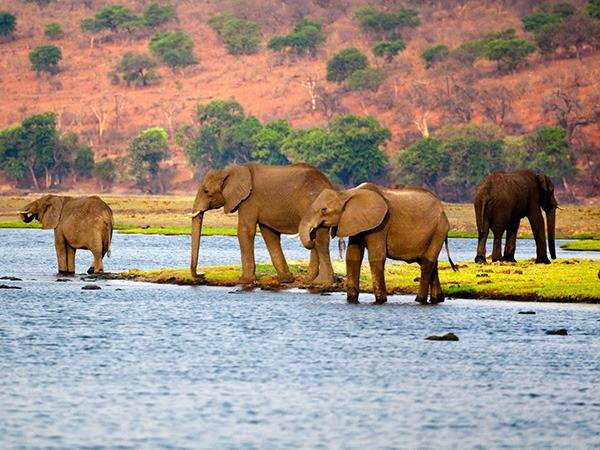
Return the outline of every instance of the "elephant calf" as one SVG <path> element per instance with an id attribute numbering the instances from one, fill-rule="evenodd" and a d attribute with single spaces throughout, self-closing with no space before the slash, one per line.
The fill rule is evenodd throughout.
<path id="1" fill-rule="evenodd" d="M 322 227 L 331 227 L 332 235 L 342 237 L 349 236 L 346 258 L 347 276 L 347 300 L 352 303 L 358 302 L 360 269 L 366 248 L 368 253 L 375 298 L 377 303 L 387 302 L 384 268 L 386 258 L 418 263 L 421 267 L 421 278 L 416 302 L 426 303 L 429 291 L 431 303 L 443 302 L 444 298 L 438 275 L 438 257 L 442 247 L 447 241 L 449 223 L 440 201 L 430 192 L 420 188 L 385 189 L 369 183 L 364 183 L 357 187 L 345 191 L 323 190 L 311 206 L 300 223 L 299 232 L 303 244 L 310 249 L 314 244 L 315 231 Z M 457 267 L 450 261 L 455 271 Z"/>
<path id="2" fill-rule="evenodd" d="M 51 195 L 47 195 L 28 204 L 19 212 L 22 220 L 27 224 L 36 218 L 41 224 L 43 229 L 54 229 L 56 250 L 59 270 L 59 274 L 75 274 L 75 254 L 77 249 L 86 249 L 91 251 L 94 257 L 94 263 L 88 270 L 88 274 L 104 272 L 102 260 L 105 254 L 110 254 L 110 247 L 114 223 L 112 211 L 108 205 L 97 196 L 75 198 Z"/>

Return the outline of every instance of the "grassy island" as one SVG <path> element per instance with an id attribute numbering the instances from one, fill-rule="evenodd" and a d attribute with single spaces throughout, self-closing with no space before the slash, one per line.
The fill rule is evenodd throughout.
<path id="1" fill-rule="evenodd" d="M 559 259 L 548 265 L 539 265 L 530 260 L 513 263 L 492 263 L 485 265 L 470 263 L 459 263 L 459 271 L 453 272 L 448 263 L 440 262 L 440 277 L 443 288 L 447 297 L 550 302 L 567 302 L 600 303 L 600 261 L 581 259 Z M 109 276 L 112 278 L 185 285 L 235 286 L 241 271 L 241 265 L 215 266 L 198 268 L 203 272 L 203 277 L 196 279 L 192 278 L 188 269 L 163 269 L 152 271 L 141 271 L 134 269 L 127 272 Z M 341 260 L 333 260 L 334 268 L 339 281 L 335 284 L 317 288 L 303 284 L 301 274 L 306 272 L 307 261 L 290 261 L 290 270 L 297 275 L 294 283 L 284 284 L 278 282 L 274 276 L 275 272 L 271 264 L 257 264 L 257 282 L 251 288 L 274 290 L 292 288 L 304 288 L 318 292 L 329 291 L 343 292 L 345 288 L 345 263 Z M 420 273 L 418 265 L 398 262 L 386 265 L 386 281 L 389 294 L 415 294 L 418 287 L 417 279 Z M 364 265 L 362 271 L 361 292 L 371 292 L 372 287 L 368 265 Z"/>

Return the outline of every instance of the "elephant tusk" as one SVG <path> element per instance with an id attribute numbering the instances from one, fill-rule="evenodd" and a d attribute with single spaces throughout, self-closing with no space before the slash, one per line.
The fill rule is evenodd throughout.
<path id="1" fill-rule="evenodd" d="M 191 214 L 188 214 L 187 217 L 192 219 L 196 217 L 202 213 L 202 211 L 197 211 Z"/>
<path id="2" fill-rule="evenodd" d="M 18 211 L 19 214 L 29 214 L 29 211 Z"/>
<path id="3" fill-rule="evenodd" d="M 287 238 L 290 239 L 298 238 L 299 237 L 299 233 L 295 233 L 297 234 L 290 235 L 286 235 Z"/>

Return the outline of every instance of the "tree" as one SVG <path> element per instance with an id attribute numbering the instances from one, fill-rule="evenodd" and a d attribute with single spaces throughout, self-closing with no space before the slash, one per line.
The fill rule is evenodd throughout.
<path id="1" fill-rule="evenodd" d="M 531 32 L 536 33 L 540 31 L 542 27 L 552 24 L 559 24 L 561 21 L 561 17 L 556 14 L 544 11 L 537 11 L 522 18 L 522 20 L 525 30 Z"/>
<path id="2" fill-rule="evenodd" d="M 486 56 L 489 60 L 496 61 L 500 71 L 509 73 L 515 70 L 517 66 L 527 58 L 531 54 L 535 52 L 535 44 L 518 38 L 511 39 L 496 39 L 489 42 L 486 47 Z"/>
<path id="3" fill-rule="evenodd" d="M 596 49 L 600 47 L 600 23 L 589 16 L 584 14 L 578 14 L 565 19 L 561 25 L 555 37 L 557 44 L 565 49 L 569 54 L 571 49 L 575 49 L 575 55 L 578 60 L 581 60 L 581 51 L 586 46 Z"/>
<path id="4" fill-rule="evenodd" d="M 150 51 L 158 58 L 163 61 L 166 65 L 172 69 L 179 67 L 184 68 L 193 65 L 198 64 L 199 60 L 194 54 L 193 51 L 195 45 L 192 39 L 187 35 L 181 32 L 165 32 L 155 34 L 151 39 L 149 45 Z"/>
<path id="5" fill-rule="evenodd" d="M 420 186 L 428 189 L 439 196 L 442 191 L 440 183 L 447 174 L 449 169 L 450 159 L 447 150 L 439 139 L 429 137 L 421 139 L 406 149 L 398 152 L 394 164 L 394 174 L 401 184 L 412 186 Z"/>
<path id="6" fill-rule="evenodd" d="M 107 29 L 112 32 L 123 31 L 130 32 L 142 25 L 142 21 L 141 17 L 137 15 L 130 9 L 121 5 L 114 5 L 103 9 L 94 16 L 93 23 L 86 21 L 85 24 L 86 28 L 96 32 L 102 30 Z"/>
<path id="7" fill-rule="evenodd" d="M 573 138 L 577 129 L 591 124 L 600 122 L 600 99 L 598 95 L 587 95 L 583 98 L 579 97 L 575 91 L 570 91 L 562 89 L 558 89 L 543 97 L 542 102 L 542 109 L 543 113 L 552 117 L 558 126 L 567 130 L 567 139 L 570 144 L 573 143 Z"/>
<path id="8" fill-rule="evenodd" d="M 94 152 L 90 147 L 82 145 L 78 145 L 76 149 L 76 153 L 72 168 L 75 181 L 80 178 L 89 178 L 93 173 L 95 167 L 94 156 Z"/>
<path id="9" fill-rule="evenodd" d="M 127 149 L 127 156 L 129 161 L 130 169 L 129 173 L 134 179 L 137 185 L 143 192 L 152 193 L 156 187 L 160 193 L 165 193 L 165 188 L 161 176 L 159 163 L 165 159 L 168 155 L 167 133 L 161 128 L 150 128 L 139 133 L 130 143 Z"/>
<path id="10" fill-rule="evenodd" d="M 56 40 L 63 36 L 63 32 L 62 28 L 60 24 L 55 22 L 50 23 L 46 24 L 44 32 L 44 35 L 48 37 L 48 38 L 52 40 Z"/>
<path id="11" fill-rule="evenodd" d="M 335 54 L 327 61 L 327 73 L 326 77 L 327 81 L 340 83 L 348 78 L 354 71 L 366 69 L 369 65 L 367 57 L 355 48 L 346 48 Z"/>
<path id="12" fill-rule="evenodd" d="M 389 63 L 402 51 L 406 50 L 406 43 L 401 39 L 393 41 L 381 41 L 375 44 L 372 48 L 374 56 L 384 58 L 385 61 Z"/>
<path id="13" fill-rule="evenodd" d="M 37 47 L 31 52 L 29 53 L 28 57 L 31 64 L 31 69 L 37 71 L 38 75 L 44 71 L 52 74 L 57 71 L 58 62 L 62 59 L 62 53 L 59 47 L 52 45 L 42 45 Z"/>
<path id="14" fill-rule="evenodd" d="M 353 186 L 365 181 L 373 181 L 384 174 L 387 157 L 382 150 L 391 136 L 390 130 L 382 127 L 374 117 L 361 117 L 349 114 L 332 119 L 326 130 L 315 127 L 305 131 L 298 132 L 295 137 L 287 140 L 284 148 L 289 150 L 297 160 L 302 160 L 314 165 L 324 172 L 332 181 L 348 186 Z"/>
<path id="15" fill-rule="evenodd" d="M 158 77 L 152 70 L 158 66 L 158 62 L 148 54 L 129 51 L 124 54 L 122 58 L 117 64 L 115 68 L 116 72 L 123 73 L 123 80 L 128 83 L 138 84 L 144 86 L 148 85 L 149 83 L 158 79 Z"/>
<path id="16" fill-rule="evenodd" d="M 144 26 L 155 28 L 168 22 L 177 19 L 177 14 L 176 10 L 174 6 L 170 5 L 161 6 L 159 3 L 153 2 L 144 8 L 143 13 L 143 22 Z"/>
<path id="17" fill-rule="evenodd" d="M 588 4 L 587 4 L 585 9 L 585 13 L 591 17 L 597 20 L 600 20 L 600 0 L 589 0 Z"/>
<path id="18" fill-rule="evenodd" d="M 0 36 L 7 36 L 14 32 L 16 28 L 16 17 L 11 13 L 7 11 L 0 11 Z"/>
<path id="19" fill-rule="evenodd" d="M 377 92 L 382 83 L 385 81 L 389 74 L 386 70 L 379 68 L 366 68 L 366 69 L 354 71 L 346 80 L 348 88 L 352 91 L 360 91 L 369 90 L 373 92 Z"/>
<path id="20" fill-rule="evenodd" d="M 103 191 L 111 184 L 116 180 L 116 168 L 113 160 L 109 159 L 105 159 L 96 163 L 95 163 L 92 171 L 92 175 L 100 181 L 100 189 Z"/>
<path id="21" fill-rule="evenodd" d="M 261 40 L 260 30 L 257 22 L 242 19 L 232 18 L 224 23 L 221 33 L 221 37 L 227 48 L 230 54 L 250 54 L 255 53 Z"/>
<path id="22" fill-rule="evenodd" d="M 376 36 L 381 40 L 393 40 L 400 39 L 400 29 L 406 27 L 415 28 L 420 24 L 419 11 L 412 9 L 401 9 L 395 12 L 383 12 L 371 7 L 362 7 L 354 12 L 353 18 L 358 21 L 360 26 L 366 33 L 370 33 Z"/>
<path id="23" fill-rule="evenodd" d="M 421 57 L 426 63 L 426 69 L 428 69 L 436 62 L 441 61 L 445 59 L 449 56 L 450 52 L 447 46 L 442 44 L 438 44 L 427 48 L 421 53 Z"/>
<path id="24" fill-rule="evenodd" d="M 536 171 L 543 173 L 554 179 L 561 179 L 566 190 L 570 191 L 567 181 L 572 178 L 577 174 L 577 169 L 576 165 L 577 159 L 570 147 L 567 140 L 567 130 L 560 127 L 544 127 L 539 128 L 536 134 L 529 137 L 530 151 L 533 157 L 529 168 Z"/>
<path id="25" fill-rule="evenodd" d="M 323 44 L 326 38 L 325 34 L 322 31 L 322 24 L 304 19 L 297 23 L 294 29 L 290 34 L 282 36 L 276 36 L 271 39 L 266 48 L 273 51 L 284 51 L 295 54 L 300 56 L 304 55 L 308 52 L 311 56 L 315 57 L 319 46 Z"/>

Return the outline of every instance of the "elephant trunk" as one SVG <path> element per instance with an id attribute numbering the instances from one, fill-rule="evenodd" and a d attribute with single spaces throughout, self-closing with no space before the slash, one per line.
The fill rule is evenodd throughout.
<path id="1" fill-rule="evenodd" d="M 199 252 L 200 245 L 200 241 L 203 219 L 203 212 L 198 211 L 193 214 L 192 219 L 192 229 L 191 233 L 192 237 L 191 254 L 191 274 L 194 278 L 198 278 L 197 268 Z"/>
<path id="2" fill-rule="evenodd" d="M 546 215 L 547 219 L 547 225 L 548 243 L 550 254 L 552 259 L 556 259 L 555 240 L 556 209 L 558 208 L 553 208 L 548 211 Z"/>
<path id="3" fill-rule="evenodd" d="M 311 220 L 306 217 L 301 220 L 299 227 L 299 236 L 303 245 L 308 249 L 313 249 L 315 245 L 314 228 L 311 224 Z"/>

